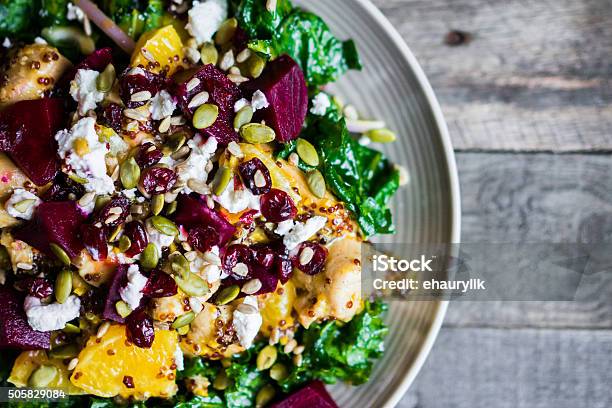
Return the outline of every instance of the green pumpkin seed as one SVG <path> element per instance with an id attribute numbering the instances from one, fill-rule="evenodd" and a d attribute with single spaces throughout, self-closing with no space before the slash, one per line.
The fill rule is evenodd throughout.
<path id="1" fill-rule="evenodd" d="M 31 375 L 28 382 L 31 387 L 38 388 L 42 388 L 47 386 L 53 381 L 54 381 L 58 374 L 58 370 L 55 366 L 40 365 Z"/>
<path id="2" fill-rule="evenodd" d="M 372 141 L 378 143 L 389 143 L 394 142 L 397 138 L 396 134 L 392 131 L 388 129 L 384 128 L 382 129 L 378 129 L 367 131 L 366 136 Z"/>
<path id="3" fill-rule="evenodd" d="M 141 255 L 140 260 L 140 265 L 145 269 L 154 269 L 157 265 L 159 260 L 159 256 L 158 251 L 156 247 L 153 243 L 149 243 L 145 248 Z"/>
<path id="4" fill-rule="evenodd" d="M 257 393 L 256 398 L 256 408 L 260 408 L 264 407 L 270 403 L 274 397 L 276 393 L 275 389 L 272 385 L 268 384 Z"/>
<path id="5" fill-rule="evenodd" d="M 233 177 L 233 173 L 231 169 L 227 167 L 223 166 L 219 168 L 219 169 L 213 181 L 213 192 L 216 196 L 220 196 L 225 190 Z"/>
<path id="6" fill-rule="evenodd" d="M 87 183 L 87 179 L 80 177 L 73 173 L 72 173 L 67 176 L 70 178 L 70 179 L 80 184 L 85 184 Z"/>
<path id="7" fill-rule="evenodd" d="M 212 385 L 214 389 L 220 390 L 224 390 L 230 385 L 230 381 L 226 374 L 225 370 L 222 369 L 217 375 L 214 380 Z"/>
<path id="8" fill-rule="evenodd" d="M 179 275 L 184 279 L 188 277 L 191 272 L 190 268 L 190 264 L 188 260 L 179 252 L 173 252 L 169 257 L 170 262 L 172 271 Z"/>
<path id="9" fill-rule="evenodd" d="M 80 327 L 70 323 L 67 323 L 63 330 L 63 332 L 70 334 L 77 334 L 81 332 L 81 331 Z"/>
<path id="10" fill-rule="evenodd" d="M 323 198 L 326 193 L 326 184 L 323 176 L 320 171 L 315 169 L 307 173 L 307 182 L 310 189 L 313 194 L 318 198 Z"/>
<path id="11" fill-rule="evenodd" d="M 311 143 L 304 139 L 298 138 L 296 148 L 298 154 L 301 159 L 307 164 L 315 167 L 319 165 L 319 157 L 317 151 Z"/>
<path id="12" fill-rule="evenodd" d="M 115 303 L 115 308 L 117 312 L 120 316 L 124 318 L 131 314 L 132 310 L 131 309 L 127 303 L 123 301 L 119 301 Z"/>
<path id="13" fill-rule="evenodd" d="M 179 131 L 174 133 L 166 138 L 166 141 L 163 149 L 162 150 L 169 155 L 178 151 L 185 143 L 189 135 L 186 131 Z"/>
<path id="14" fill-rule="evenodd" d="M 120 178 L 124 188 L 129 189 L 136 187 L 139 181 L 141 172 L 140 168 L 133 157 L 125 161 L 120 167 Z"/>
<path id="15" fill-rule="evenodd" d="M 36 200 L 34 199 L 25 199 L 14 204 L 13 206 L 18 212 L 23 213 L 27 212 L 36 202 Z"/>
<path id="16" fill-rule="evenodd" d="M 188 325 L 182 327 L 177 329 L 177 333 L 182 336 L 184 336 L 189 332 L 190 326 Z"/>
<path id="17" fill-rule="evenodd" d="M 271 378 L 277 381 L 281 381 L 285 379 L 289 376 L 289 372 L 287 368 L 284 364 L 280 363 L 275 363 L 270 369 L 269 374 Z"/>
<path id="18" fill-rule="evenodd" d="M 129 237 L 125 235 L 124 235 L 119 239 L 119 243 L 118 248 L 122 253 L 125 252 L 131 247 L 132 243 Z"/>
<path id="19" fill-rule="evenodd" d="M 240 292 L 240 287 L 237 285 L 232 285 L 225 288 L 220 291 L 216 298 L 216 305 L 225 305 L 236 299 Z"/>
<path id="20" fill-rule="evenodd" d="M 63 270 L 58 273 L 55 284 L 55 296 L 56 300 L 60 303 L 64 303 L 70 295 L 72 291 L 72 274 L 70 270 Z"/>
<path id="21" fill-rule="evenodd" d="M 166 206 L 166 215 L 170 216 L 171 215 L 176 211 L 177 207 L 177 202 L 175 201 L 173 201 Z"/>
<path id="22" fill-rule="evenodd" d="M 185 326 L 189 324 L 194 320 L 196 316 L 194 312 L 190 310 L 190 312 L 184 314 L 176 318 L 172 325 L 172 328 L 177 329 Z"/>
<path id="23" fill-rule="evenodd" d="M 164 204 L 165 204 L 165 199 L 163 194 L 159 194 L 154 196 L 153 195 L 151 202 L 151 211 L 153 215 L 158 215 L 162 212 Z"/>
<path id="24" fill-rule="evenodd" d="M 233 125 L 235 129 L 239 129 L 243 126 L 251 122 L 254 113 L 253 109 L 249 104 L 240 109 L 236 114 Z"/>
<path id="25" fill-rule="evenodd" d="M 197 275 L 190 273 L 185 280 L 179 276 L 173 276 L 179 288 L 189 296 L 202 296 L 206 294 L 209 290 L 208 283 Z"/>
<path id="26" fill-rule="evenodd" d="M 256 360 L 256 364 L 257 370 L 262 371 L 269 369 L 276 362 L 278 353 L 276 347 L 272 345 L 268 345 L 263 348 L 259 353 Z"/>
<path id="27" fill-rule="evenodd" d="M 247 61 L 247 75 L 253 78 L 258 78 L 262 73 L 266 65 L 266 60 L 254 53 Z"/>
<path id="28" fill-rule="evenodd" d="M 210 43 L 207 43 L 202 46 L 200 50 L 201 60 L 204 65 L 211 64 L 216 65 L 218 60 L 219 54 L 218 56 L 218 51 L 214 44 Z"/>
<path id="29" fill-rule="evenodd" d="M 217 119 L 219 112 L 218 106 L 211 104 L 204 104 L 199 106 L 195 112 L 193 118 L 193 126 L 197 129 L 204 129 L 209 127 L 213 125 Z"/>
<path id="30" fill-rule="evenodd" d="M 243 139 L 249 143 L 258 144 L 268 143 L 273 141 L 277 137 L 273 129 L 265 125 L 258 123 L 250 123 L 245 125 L 240 128 L 240 133 Z"/>
<path id="31" fill-rule="evenodd" d="M 71 260 L 67 253 L 58 245 L 54 243 L 50 243 L 49 245 L 51 250 L 58 260 L 60 261 L 65 265 L 69 265 L 71 264 Z"/>
<path id="32" fill-rule="evenodd" d="M 111 201 L 111 197 L 107 195 L 100 195 L 96 197 L 96 199 L 94 209 L 94 211 L 98 211 Z"/>
<path id="33" fill-rule="evenodd" d="M 100 73 L 96 80 L 96 86 L 98 91 L 105 93 L 110 91 L 115 80 L 116 76 L 115 68 L 112 64 L 108 64 L 102 73 Z"/>
<path id="34" fill-rule="evenodd" d="M 222 23 L 214 37 L 215 44 L 219 45 L 223 45 L 229 43 L 232 39 L 235 33 L 238 26 L 237 18 L 230 18 Z"/>
<path id="35" fill-rule="evenodd" d="M 75 343 L 63 346 L 52 349 L 49 353 L 49 356 L 53 358 L 64 359 L 72 358 L 78 356 L 79 350 Z"/>
<path id="36" fill-rule="evenodd" d="M 165 235 L 171 236 L 175 236 L 179 234 L 179 231 L 175 224 L 169 219 L 159 215 L 150 218 L 151 223 L 154 228 L 158 231 Z"/>

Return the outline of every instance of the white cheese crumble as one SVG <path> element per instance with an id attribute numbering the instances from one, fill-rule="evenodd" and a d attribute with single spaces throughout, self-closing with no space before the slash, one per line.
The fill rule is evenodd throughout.
<path id="1" fill-rule="evenodd" d="M 6 201 L 5 206 L 6 210 L 10 216 L 26 220 L 30 220 L 35 209 L 42 201 L 34 194 L 24 189 L 15 189 L 11 197 Z M 24 201 L 25 200 L 35 200 L 25 207 L 24 205 L 23 212 L 16 208 L 15 207 L 16 204 Z"/>
<path id="2" fill-rule="evenodd" d="M 194 2 L 192 7 L 188 13 L 188 22 L 186 28 L 195 40 L 198 46 L 206 42 L 211 42 L 215 33 L 216 33 L 223 22 L 227 19 L 228 13 L 228 4 L 227 0 L 207 0 L 203 2 Z"/>
<path id="3" fill-rule="evenodd" d="M 218 144 L 216 138 L 210 137 L 202 144 L 202 138 L 198 135 L 197 135 L 186 143 L 191 150 L 189 157 L 183 162 L 177 165 L 175 169 L 177 173 L 179 181 L 184 182 L 191 180 L 195 180 L 201 183 L 206 183 L 208 176 L 206 169 L 208 163 L 213 157 L 217 149 Z M 193 191 L 186 185 L 183 190 L 184 193 L 188 194 Z"/>
<path id="4" fill-rule="evenodd" d="M 172 115 L 172 114 L 176 108 L 176 103 L 170 94 L 166 91 L 162 90 L 153 97 L 150 102 L 150 108 L 151 116 L 153 120 L 161 120 Z"/>
<path id="5" fill-rule="evenodd" d="M 63 329 L 68 322 L 76 318 L 80 315 L 80 299 L 76 296 L 70 295 L 64 303 L 54 303 L 47 305 L 43 305 L 40 299 L 30 296 L 26 297 L 24 303 L 24 308 L 29 324 L 34 330 L 44 332 Z"/>
<path id="6" fill-rule="evenodd" d="M 38 36 L 34 38 L 34 43 L 39 44 L 45 45 L 49 43 L 43 38 L 39 36 Z"/>
<path id="7" fill-rule="evenodd" d="M 101 102 L 104 98 L 104 93 L 98 91 L 96 83 L 99 74 L 97 71 L 85 69 L 79 69 L 75 77 L 70 84 L 70 94 L 75 101 L 78 102 L 78 110 L 80 115 L 83 116 L 90 110 L 94 110 L 99 102 Z"/>
<path id="8" fill-rule="evenodd" d="M 325 226 L 328 218 L 321 216 L 314 216 L 306 221 L 305 223 L 298 222 L 294 222 L 292 228 L 288 228 L 289 224 L 284 224 L 281 230 L 281 225 L 279 224 L 276 231 L 279 235 L 283 235 L 283 242 L 287 249 L 291 250 L 295 249 L 298 245 L 307 240 L 317 233 L 321 229 Z M 285 234 L 280 234 L 279 232 L 285 232 Z"/>
<path id="9" fill-rule="evenodd" d="M 177 343 L 176 349 L 174 353 L 174 362 L 176 366 L 176 370 L 179 371 L 183 371 L 184 369 L 184 356 L 182 351 L 179 345 Z"/>
<path id="10" fill-rule="evenodd" d="M 148 241 L 154 245 L 157 249 L 159 257 L 161 256 L 163 248 L 168 247 L 172 244 L 174 240 L 174 236 L 170 235 L 166 235 L 157 230 L 152 224 L 150 220 L 147 220 L 145 226 L 148 237 Z"/>
<path id="11" fill-rule="evenodd" d="M 233 214 L 241 212 L 247 209 L 251 209 L 260 210 L 260 204 L 259 197 L 254 195 L 245 187 L 236 191 L 234 188 L 234 180 L 232 179 L 220 196 L 214 196 L 214 200 L 216 201 L 229 212 Z"/>
<path id="12" fill-rule="evenodd" d="M 3 42 L 2 44 L 4 48 L 10 48 L 12 47 L 12 43 L 10 39 L 7 37 L 5 37 Z"/>
<path id="13" fill-rule="evenodd" d="M 78 121 L 70 130 L 63 130 L 57 133 L 55 137 L 58 143 L 58 153 L 60 157 L 70 168 L 77 176 L 86 180 L 85 189 L 98 194 L 109 194 L 114 192 L 114 181 L 106 174 L 106 169 L 105 156 L 108 151 L 107 143 L 101 143 L 95 129 L 95 118 L 86 117 Z M 74 144 L 77 139 L 83 139 L 87 142 L 88 152 L 80 157 L 74 150 Z"/>
<path id="14" fill-rule="evenodd" d="M 281 222 L 277 224 L 277 228 L 275 229 L 275 233 L 281 236 L 285 235 L 293 228 L 295 224 L 293 220 L 289 219 Z"/>
<path id="15" fill-rule="evenodd" d="M 69 2 L 67 5 L 67 11 L 66 18 L 69 20 L 78 20 L 76 21 L 82 22 L 84 18 L 84 13 L 80 7 L 76 6 L 72 3 Z"/>
<path id="16" fill-rule="evenodd" d="M 241 310 L 240 305 L 233 313 L 233 325 L 241 345 L 245 348 L 249 348 L 252 344 L 259 331 L 263 321 L 261 314 L 259 313 L 257 299 L 255 296 L 248 296 L 244 298 L 243 304 L 251 306 L 254 310 L 254 313 L 246 313 Z"/>
<path id="17" fill-rule="evenodd" d="M 147 278 L 140 273 L 137 265 L 130 265 L 127 272 L 127 285 L 119 290 L 120 295 L 122 300 L 126 302 L 131 309 L 134 310 L 138 308 L 142 299 L 143 295 L 142 291 L 147 283 Z"/>
<path id="18" fill-rule="evenodd" d="M 258 91 L 255 91 L 252 97 L 251 104 L 253 111 L 255 111 L 269 107 L 269 103 L 265 95 L 261 90 L 256 90 Z"/>
<path id="19" fill-rule="evenodd" d="M 315 96 L 312 101 L 313 106 L 311 107 L 310 112 L 313 114 L 322 116 L 326 114 L 327 109 L 331 106 L 331 102 L 329 96 L 321 91 L 320 93 Z"/>
<path id="20" fill-rule="evenodd" d="M 247 99 L 243 98 L 240 98 L 234 105 L 234 111 L 236 112 L 240 111 L 243 107 L 250 105 L 250 103 Z"/>

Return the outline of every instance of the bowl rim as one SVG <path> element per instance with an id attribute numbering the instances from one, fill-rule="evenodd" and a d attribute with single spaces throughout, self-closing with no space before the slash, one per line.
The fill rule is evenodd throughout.
<path id="1" fill-rule="evenodd" d="M 379 8 L 374 5 L 370 0 L 355 0 L 362 6 L 364 10 L 372 16 L 389 37 L 400 52 L 401 57 L 405 59 L 411 68 L 432 111 L 435 125 L 441 140 L 448 171 L 450 194 L 451 225 L 449 237 L 451 243 L 459 243 L 460 239 L 461 210 L 460 197 L 460 189 L 455 157 L 447 125 L 442 111 L 436 96 L 421 66 L 407 44 L 396 29 Z M 439 301 L 434 320 L 413 363 L 406 372 L 404 377 L 387 397 L 382 407 L 389 408 L 395 407 L 404 395 L 418 374 L 431 350 L 442 325 L 448 306 L 448 301 Z"/>

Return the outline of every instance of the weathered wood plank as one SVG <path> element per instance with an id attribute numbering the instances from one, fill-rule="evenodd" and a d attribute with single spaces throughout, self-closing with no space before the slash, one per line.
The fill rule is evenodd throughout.
<path id="1" fill-rule="evenodd" d="M 374 0 L 399 31 L 416 55 L 430 79 L 444 110 L 455 147 L 460 150 L 561 151 L 612 151 L 612 62 L 609 57 L 612 53 L 612 0 L 542 0 L 538 1 L 428 0 Z M 446 34 L 451 28 L 471 32 L 472 42 L 451 48 L 443 42 Z"/>
<path id="2" fill-rule="evenodd" d="M 610 367 L 610 356 L 612 352 L 612 331 L 451 329 L 442 330 L 433 349 L 416 381 L 397 407 L 402 408 L 551 408 L 574 408 L 578 407 L 605 408 L 612 406 L 612 394 L 609 389 L 612 378 Z"/>

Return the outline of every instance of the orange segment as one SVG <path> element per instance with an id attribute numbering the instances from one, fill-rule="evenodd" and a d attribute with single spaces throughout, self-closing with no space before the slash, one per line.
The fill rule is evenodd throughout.
<path id="1" fill-rule="evenodd" d="M 101 339 L 92 336 L 85 347 L 78 356 L 79 361 L 70 380 L 74 385 L 83 389 L 91 394 L 102 397 L 112 397 L 119 395 L 124 398 L 133 397 L 140 400 L 150 397 L 159 397 L 166 398 L 175 394 L 177 390 L 175 379 L 176 372 L 174 364 L 174 356 L 178 344 L 177 333 L 173 331 L 161 330 L 155 332 L 155 339 L 151 348 L 147 349 L 137 347 L 127 341 L 125 325 L 113 325 Z M 125 377 L 130 377 L 134 388 L 128 388 L 124 383 Z"/>
<path id="2" fill-rule="evenodd" d="M 172 75 L 180 65 L 182 66 L 184 56 L 183 51 L 183 45 L 181 39 L 172 24 L 149 32 L 142 35 L 136 45 L 134 53 L 131 59 L 131 67 L 142 66 L 153 73 L 160 73 L 162 70 L 167 71 L 168 75 Z"/>
<path id="3" fill-rule="evenodd" d="M 8 381 L 18 387 L 24 387 L 28 386 L 28 381 L 34 371 L 43 365 L 56 367 L 58 369 L 57 374 L 53 380 L 45 388 L 64 390 L 68 395 L 77 395 L 86 394 L 83 390 L 73 385 L 68 378 L 70 374 L 64 361 L 60 359 L 50 359 L 45 351 L 40 350 L 34 351 L 26 351 L 21 353 L 15 361 Z"/>

